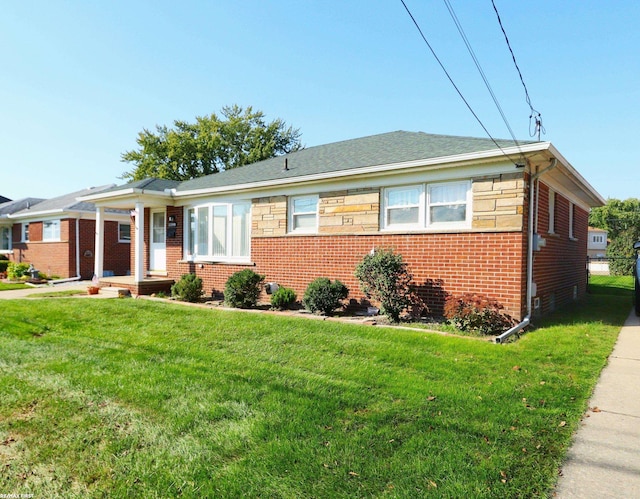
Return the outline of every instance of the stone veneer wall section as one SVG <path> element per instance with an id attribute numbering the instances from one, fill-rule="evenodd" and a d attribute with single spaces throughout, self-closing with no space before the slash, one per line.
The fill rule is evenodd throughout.
<path id="1" fill-rule="evenodd" d="M 472 188 L 473 198 L 473 214 L 472 229 L 477 230 L 523 230 L 523 222 L 525 191 L 524 173 L 503 174 L 474 180 Z"/>

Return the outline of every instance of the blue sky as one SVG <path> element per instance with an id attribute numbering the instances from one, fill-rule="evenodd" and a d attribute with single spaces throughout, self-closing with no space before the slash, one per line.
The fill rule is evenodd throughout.
<path id="1" fill-rule="evenodd" d="M 121 153 L 136 148 L 137 132 L 179 119 L 189 121 L 235 103 L 263 110 L 268 119 L 281 118 L 301 131 L 303 144 L 310 146 L 397 130 L 484 137 L 484 131 L 462 102 L 415 29 L 400 0 L 349 1 L 261 0 L 225 1 L 141 1 L 27 0 L 0 3 L 0 58 L 0 194 L 16 200 L 27 196 L 52 197 L 95 185 L 124 182 L 118 177 L 133 166 L 120 161 Z M 603 197 L 640 197 L 640 161 L 635 157 L 640 129 L 640 2 L 580 0 L 523 2 L 495 0 L 533 103 L 542 116 L 546 136 Z M 518 140 L 529 140 L 529 110 L 521 84 L 489 0 L 450 0 Z M 430 0 L 405 0 L 440 59 L 493 137 L 511 138 L 442 1 Z"/>

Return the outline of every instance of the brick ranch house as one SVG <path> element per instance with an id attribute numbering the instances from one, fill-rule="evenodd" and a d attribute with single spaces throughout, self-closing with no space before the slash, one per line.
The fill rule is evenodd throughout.
<path id="1" fill-rule="evenodd" d="M 62 279 L 92 279 L 95 266 L 96 206 L 90 203 L 77 201 L 78 197 L 98 192 L 112 186 L 88 189 L 45 200 L 32 198 L 0 205 L 0 223 L 0 252 L 8 256 L 11 261 L 29 263 L 41 272 L 49 276 L 56 276 Z M 124 275 L 130 272 L 130 214 L 126 211 L 107 210 L 104 220 L 105 239 L 101 253 L 104 254 L 103 267 L 108 274 Z"/>
<path id="2" fill-rule="evenodd" d="M 388 247 L 404 255 L 419 291 L 433 313 L 441 313 L 446 294 L 482 293 L 499 300 L 510 314 L 520 320 L 534 313 L 546 313 L 561 305 L 580 298 L 586 291 L 587 218 L 590 207 L 604 205 L 604 200 L 549 142 L 516 143 L 484 139 L 399 131 L 304 149 L 287 155 L 184 182 L 148 178 L 83 197 L 97 206 L 99 220 L 107 207 L 132 210 L 135 229 L 132 234 L 132 291 L 149 292 L 149 276 L 163 276 L 170 282 L 189 272 L 202 277 L 206 294 L 221 292 L 230 274 L 248 267 L 266 276 L 266 281 L 294 288 L 300 298 L 311 280 L 321 276 L 342 280 L 350 288 L 350 299 L 363 299 L 354 275 L 355 266 L 375 247 Z M 103 270 L 97 257 L 96 275 L 101 275 Z"/>

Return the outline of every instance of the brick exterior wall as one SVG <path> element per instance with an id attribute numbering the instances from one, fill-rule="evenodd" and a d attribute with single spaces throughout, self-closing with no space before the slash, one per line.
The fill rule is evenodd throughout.
<path id="1" fill-rule="evenodd" d="M 587 269 L 588 212 L 574 204 L 573 234 L 575 238 L 569 239 L 569 217 L 570 201 L 556 192 L 555 199 L 555 227 L 554 234 L 549 234 L 549 196 L 550 188 L 540 181 L 538 205 L 539 209 L 537 232 L 546 240 L 546 244 L 538 251 L 534 251 L 534 281 L 537 286 L 536 297 L 540 298 L 540 309 L 536 312 L 544 315 L 574 300 L 574 286 L 577 292 L 577 299 L 582 298 L 587 290 Z"/>
<path id="2" fill-rule="evenodd" d="M 13 253 L 9 256 L 12 261 L 33 264 L 35 268 L 49 276 L 53 275 L 62 278 L 76 277 L 76 218 L 67 218 L 60 221 L 60 241 L 42 241 L 43 222 L 29 222 L 29 242 L 21 242 L 22 232 L 22 223 L 14 223 L 12 230 L 13 243 L 12 241 Z M 113 271 L 115 275 L 125 275 L 130 270 L 129 243 L 118 243 L 118 221 L 105 221 L 105 246 L 104 269 Z M 94 273 L 95 251 L 95 220 L 87 219 L 79 219 L 79 231 L 80 269 L 82 279 L 91 279 Z"/>
<path id="3" fill-rule="evenodd" d="M 446 295 L 473 292 L 485 294 L 500 301 L 510 315 L 522 320 L 526 312 L 526 271 L 528 208 L 528 175 L 519 173 L 486 177 L 473 180 L 473 226 L 465 232 L 451 233 L 417 232 L 408 234 L 379 232 L 380 195 L 378 190 L 350 190 L 319 193 L 319 233 L 312 235 L 287 235 L 287 197 L 279 196 L 254 199 L 252 209 L 251 264 L 188 262 L 183 260 L 183 207 L 167 207 L 167 217 L 174 216 L 177 223 L 176 238 L 167 238 L 167 276 L 177 280 L 185 273 L 194 273 L 203 279 L 205 294 L 221 295 L 229 275 L 248 267 L 265 276 L 267 281 L 293 288 L 301 299 L 309 282 L 321 276 L 342 280 L 350 289 L 350 298 L 360 302 L 364 297 L 354 276 L 355 267 L 373 247 L 386 247 L 402 254 L 412 273 L 419 292 L 433 313 L 440 314 Z M 556 235 L 548 235 L 548 187 L 540 181 L 537 230 L 546 237 L 547 245 L 534 253 L 534 280 L 541 305 L 539 312 L 546 313 L 574 299 L 574 286 L 579 299 L 586 291 L 586 272 L 587 212 L 578 206 L 574 208 L 574 241 L 568 238 L 569 199 L 556 195 Z M 145 213 L 145 269 L 148 268 L 148 233 L 149 209 Z"/>

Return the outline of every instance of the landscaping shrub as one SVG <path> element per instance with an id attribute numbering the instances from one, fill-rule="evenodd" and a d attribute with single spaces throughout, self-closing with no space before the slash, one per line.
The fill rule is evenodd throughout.
<path id="1" fill-rule="evenodd" d="M 289 309 L 296 302 L 297 296 L 294 290 L 289 288 L 283 287 L 279 287 L 271 296 L 271 304 L 273 309 L 280 310 Z"/>
<path id="2" fill-rule="evenodd" d="M 507 314 L 502 312 L 504 307 L 497 301 L 480 294 L 466 293 L 460 296 L 448 296 L 445 302 L 444 315 L 452 325 L 463 331 L 470 331 L 477 332 L 484 335 L 494 335 L 499 334 L 510 328 L 515 324 L 515 320 Z"/>
<path id="3" fill-rule="evenodd" d="M 7 269 L 7 277 L 12 280 L 18 280 L 24 277 L 29 278 L 28 271 L 30 265 L 27 263 L 21 263 L 9 262 Z"/>
<path id="4" fill-rule="evenodd" d="M 232 307 L 239 308 L 250 308 L 255 306 L 262 289 L 262 284 L 266 276 L 258 274 L 250 269 L 245 269 L 231 275 L 225 284 L 224 295 L 224 299 L 226 304 Z"/>
<path id="5" fill-rule="evenodd" d="M 349 292 L 348 288 L 337 279 L 333 283 L 327 278 L 322 277 L 316 279 L 309 284 L 305 292 L 303 299 L 303 304 L 306 309 L 314 313 L 321 312 L 328 316 L 332 315 L 334 311 L 342 306 L 342 300 L 346 299 Z"/>
<path id="6" fill-rule="evenodd" d="M 398 322 L 401 314 L 412 302 L 412 289 L 411 285 L 412 277 L 407 268 L 407 264 L 403 260 L 402 255 L 396 254 L 390 249 L 377 249 L 371 254 L 366 255 L 356 268 L 355 275 L 360 283 L 360 287 L 367 297 L 377 300 L 381 305 L 381 311 L 394 322 Z"/>
<path id="7" fill-rule="evenodd" d="M 172 285 L 171 290 L 171 295 L 181 301 L 194 302 L 198 302 L 201 298 L 203 293 L 202 284 L 202 280 L 194 274 L 184 274 L 179 281 Z"/>
<path id="8" fill-rule="evenodd" d="M 8 266 L 10 262 L 7 260 L 0 259 L 0 273 L 3 273 L 7 271 Z"/>

